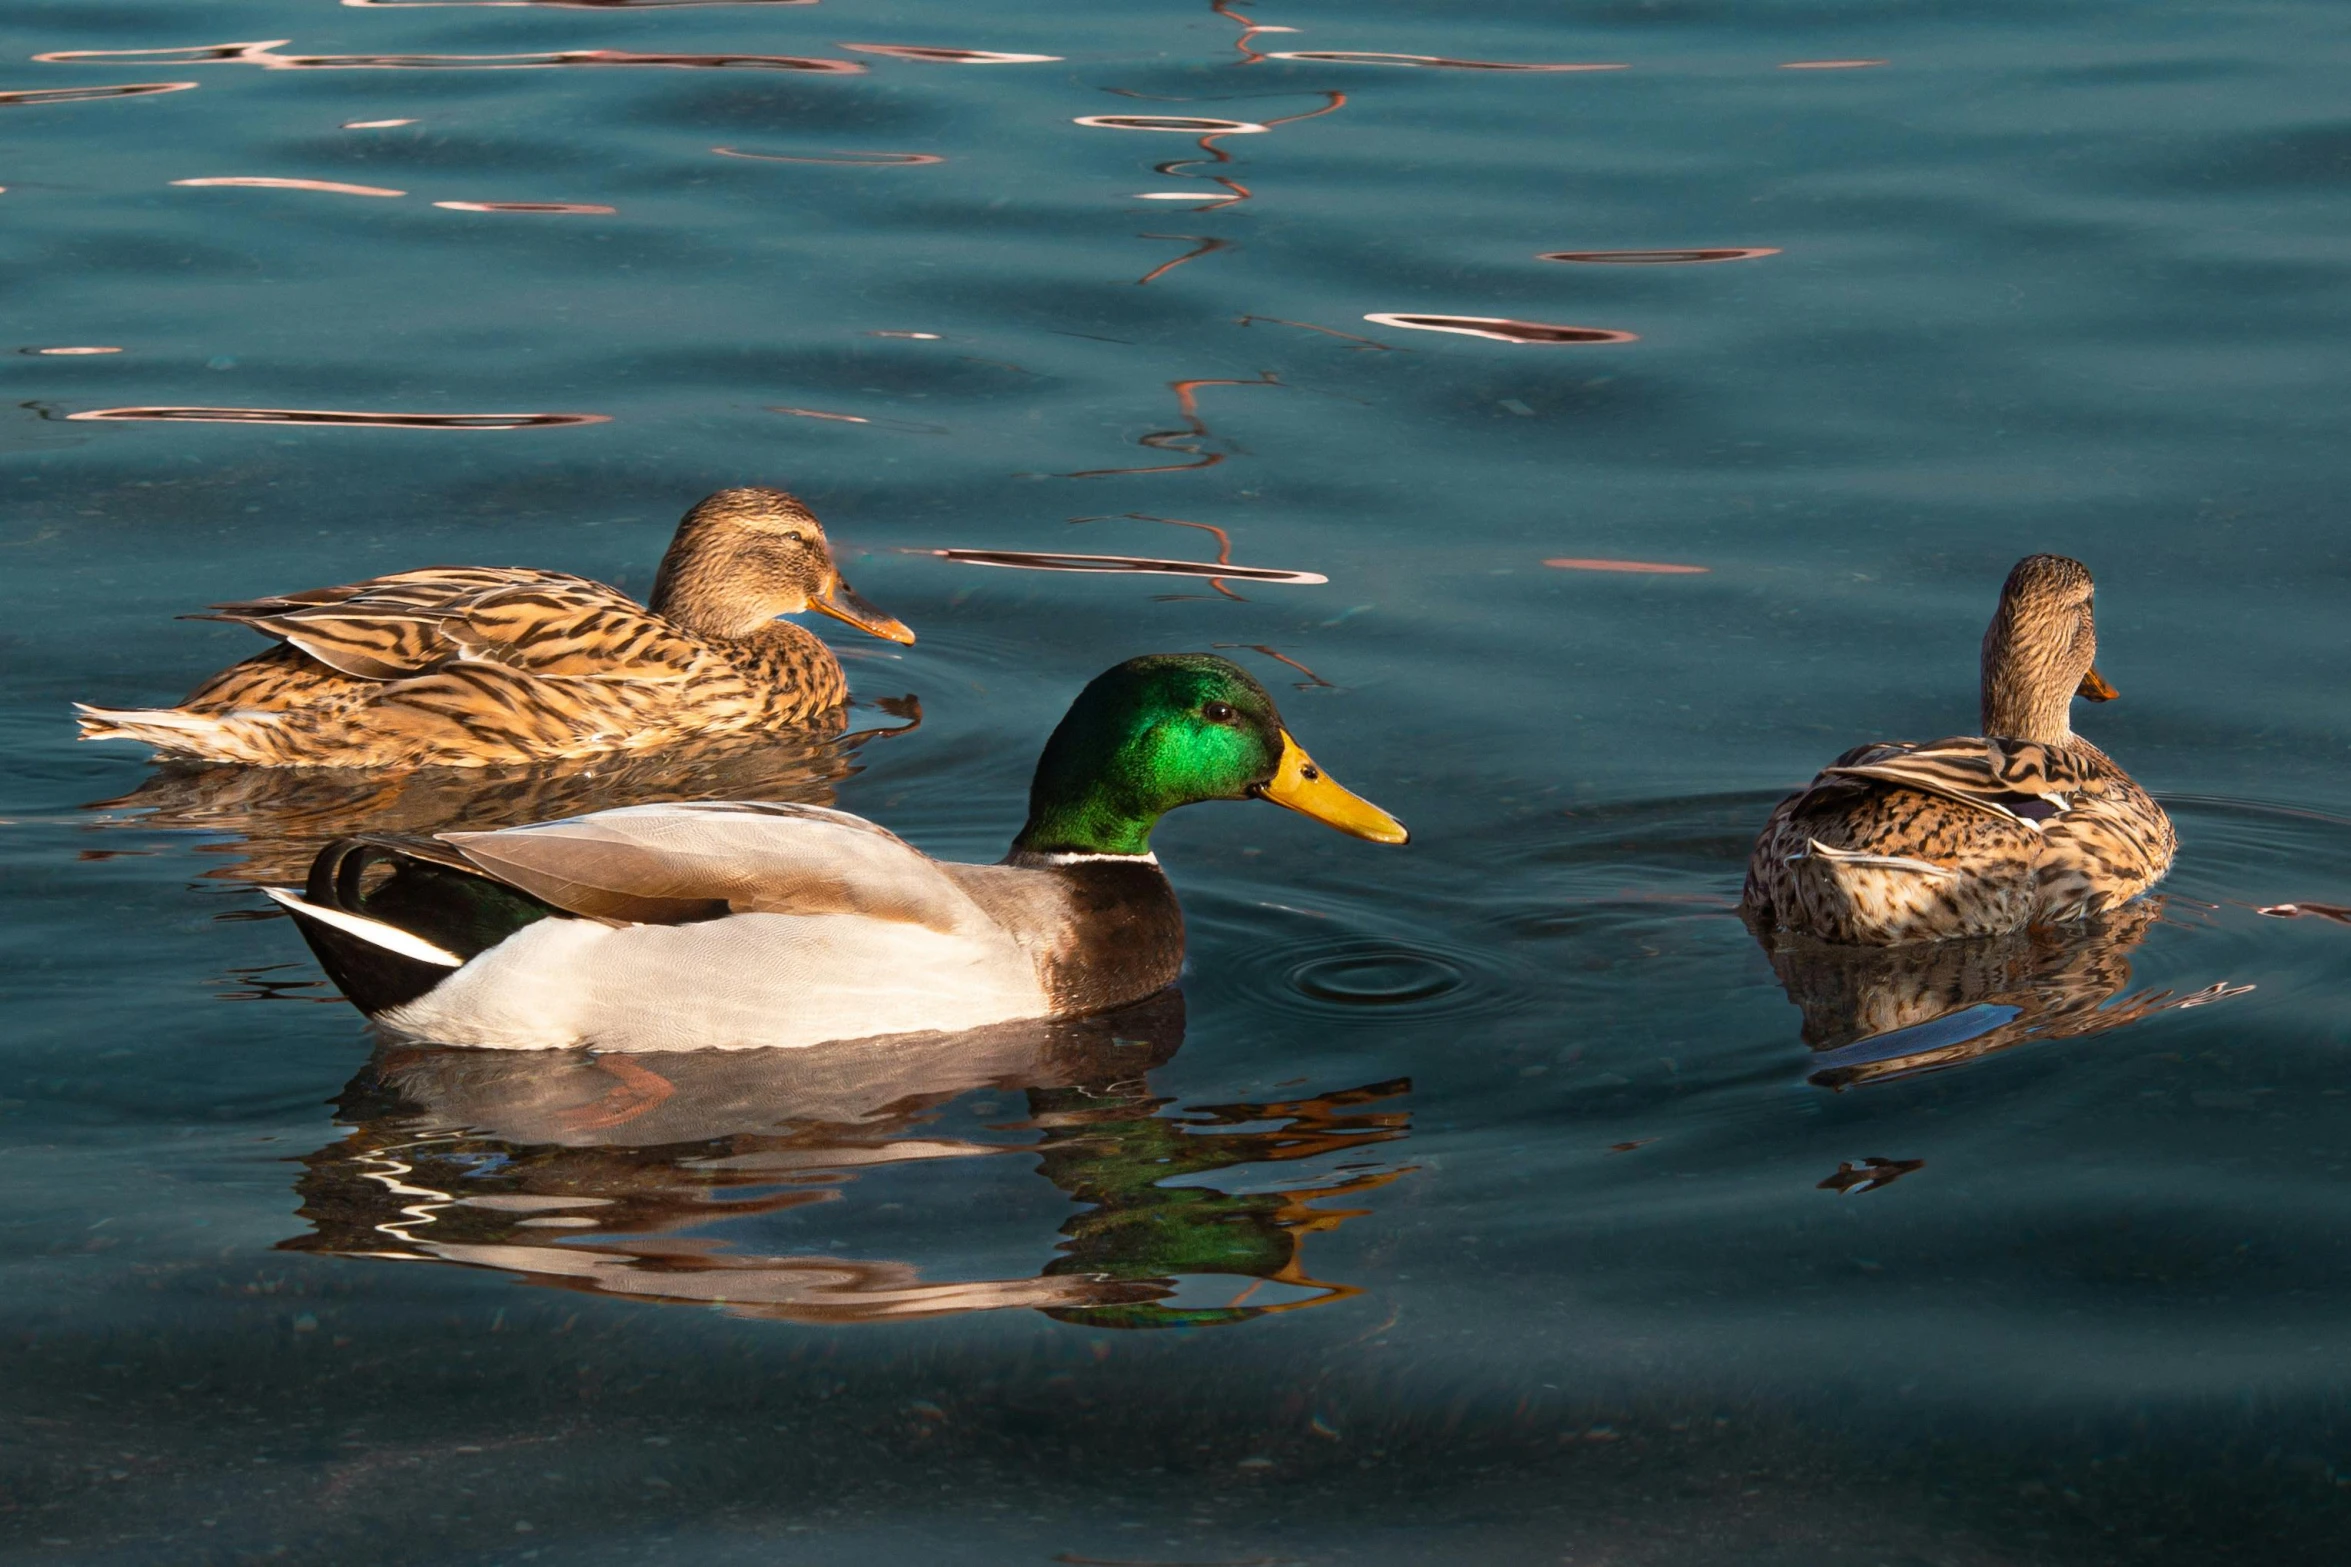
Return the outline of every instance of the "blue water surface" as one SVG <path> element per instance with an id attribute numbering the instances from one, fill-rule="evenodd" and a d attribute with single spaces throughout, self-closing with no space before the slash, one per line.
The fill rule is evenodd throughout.
<path id="1" fill-rule="evenodd" d="M 2350 779 L 2346 773 L 2346 28 L 2331 3 L 1100 3 L 19 0 L 0 15 L 0 555 L 9 589 L 0 713 L 0 1069 L 0 1557 L 17 1562 L 2078 1564 L 2342 1561 L 2351 1550 Z M 1251 804 L 1184 811 L 1156 835 L 1192 923 L 1181 1005 L 886 1054 L 519 1060 L 377 1045 L 262 895 L 336 831 L 504 820 L 686 793 L 831 800 L 946 856 L 993 857 L 1018 825 L 1037 745 L 1085 678 L 1133 653 L 1211 647 L 1247 662 L 1320 762 L 1415 830 L 1390 850 Z M 782 484 L 821 514 L 861 592 L 921 633 L 903 650 L 826 623 L 861 700 L 852 727 L 919 727 L 749 764 L 671 764 L 593 781 L 289 781 L 155 770 L 135 746 L 77 746 L 68 703 L 163 704 L 258 643 L 239 626 L 173 619 L 202 605 L 436 563 L 537 564 L 645 591 L 677 515 L 710 489 Z M 2173 809 L 2184 847 L 2163 899 L 2101 936 L 1888 973 L 1772 962 L 1733 912 L 1747 843 L 1777 795 L 1853 742 L 1969 730 L 1981 630 L 2009 564 L 2044 549 L 2091 565 L 2112 703 L 2076 719 Z M 953 549 L 1220 559 L 1325 583 L 1008 570 L 938 556 Z"/>

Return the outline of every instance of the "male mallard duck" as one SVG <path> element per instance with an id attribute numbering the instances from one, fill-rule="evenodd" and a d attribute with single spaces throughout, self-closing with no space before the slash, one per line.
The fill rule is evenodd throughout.
<path id="1" fill-rule="evenodd" d="M 2071 698 L 2105 701 L 2117 695 L 2096 670 L 2091 576 L 2077 560 L 2037 554 L 2019 562 L 2007 579 L 1982 652 L 1981 737 L 1866 745 L 1847 752 L 1776 809 L 1751 853 L 1743 901 L 1757 922 L 1836 942 L 1873 945 L 1985 934 L 2084 918 L 2117 907 L 2159 880 L 2171 864 L 2177 837 L 2163 810 L 2105 753 L 2069 728 Z"/>
<path id="2" fill-rule="evenodd" d="M 1406 842 L 1400 823 L 1326 778 L 1286 732 L 1271 696 L 1241 668 L 1213 655 L 1157 655 L 1121 663 L 1086 686 L 1047 742 L 1033 780 L 1028 821 L 999 865 L 940 863 L 862 818 L 814 805 L 710 802 L 626 807 L 518 829 L 337 841 L 318 856 L 303 894 L 272 888 L 339 987 L 368 1015 L 400 1035 L 485 1047 L 656 1050 L 812 1044 L 1098 1012 L 1149 997 L 1177 979 L 1185 951 L 1181 910 L 1148 840 L 1163 813 L 1201 800 L 1267 799 L 1374 842 Z"/>
<path id="3" fill-rule="evenodd" d="M 471 766 L 535 762 L 662 746 L 683 738 L 828 720 L 847 700 L 840 663 L 818 637 L 776 617 L 817 609 L 879 637 L 911 644 L 913 633 L 857 596 L 841 577 L 818 521 L 798 499 L 774 489 L 740 488 L 715 492 L 685 515 L 659 568 L 649 609 L 606 585 L 559 573 L 521 568 L 430 568 L 214 608 L 205 618 L 244 623 L 281 644 L 217 674 L 174 709 L 117 710 L 78 705 L 82 739 L 140 739 L 172 757 L 278 766 Z"/>

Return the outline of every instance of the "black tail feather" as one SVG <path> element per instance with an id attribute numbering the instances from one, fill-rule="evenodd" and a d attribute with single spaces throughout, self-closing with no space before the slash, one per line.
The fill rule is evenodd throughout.
<path id="1" fill-rule="evenodd" d="M 526 926 L 556 913 L 550 906 L 473 869 L 454 850 L 435 841 L 372 834 L 332 841 L 313 859 L 303 896 L 311 904 L 387 923 L 468 960 Z M 327 974 L 350 1001 L 371 1017 L 417 999 L 448 977 L 452 969 L 376 945 L 360 936 L 318 920 L 296 918 L 301 933 Z M 373 887 L 367 886 L 367 871 L 388 864 L 392 874 Z"/>

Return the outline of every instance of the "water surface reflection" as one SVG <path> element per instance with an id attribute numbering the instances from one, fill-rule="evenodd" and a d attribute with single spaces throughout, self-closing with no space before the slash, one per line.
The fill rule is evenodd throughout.
<path id="1" fill-rule="evenodd" d="M 1202 388 L 1269 386 L 1279 388 L 1283 385 L 1274 372 L 1262 371 L 1254 378 L 1192 378 L 1167 383 L 1177 399 L 1182 428 L 1151 432 L 1137 438 L 1137 444 L 1153 450 L 1184 452 L 1197 460 L 1179 464 L 1082 470 L 1060 475 L 1066 478 L 1093 478 L 1195 470 L 1218 466 L 1230 454 L 1204 448 L 1212 433 L 1199 411 L 1198 394 Z M 1162 267 L 1150 275 L 1154 278 L 1169 268 Z M 1220 241 L 1202 249 L 1214 248 Z"/>
<path id="2" fill-rule="evenodd" d="M 944 47 L 858 43 L 840 43 L 836 46 L 852 52 L 920 62 L 966 64 L 1047 63 L 1059 61 L 1063 57 L 1040 54 L 1011 53 Z"/>
<path id="3" fill-rule="evenodd" d="M 906 697 L 881 704 L 903 724 L 832 738 L 805 733 L 731 736 L 649 753 L 529 767 L 380 769 L 247 767 L 230 764 L 165 763 L 127 795 L 89 803 L 83 810 L 106 813 L 89 824 L 99 830 L 187 831 L 221 835 L 197 852 L 225 857 L 205 877 L 272 885 L 299 885 L 317 851 L 332 839 L 364 833 L 423 835 L 459 827 L 481 830 L 552 820 L 593 810 L 684 800 L 753 799 L 831 805 L 837 784 L 859 771 L 857 753 L 867 742 L 919 724 L 920 705 Z"/>
<path id="4" fill-rule="evenodd" d="M 1709 264 L 1761 258 L 1781 254 L 1777 247 L 1717 247 L 1688 249 L 1560 251 L 1540 254 L 1537 259 L 1554 262 L 1617 265 L 1672 265 Z"/>
<path id="5" fill-rule="evenodd" d="M 1629 68 L 1623 63 L 1527 63 L 1488 61 L 1411 54 L 1364 51 L 1307 51 L 1268 52 L 1263 58 L 1303 62 L 1397 66 L 1424 68 L 1531 73 L 1567 73 L 1620 71 Z"/>
<path id="6" fill-rule="evenodd" d="M 1306 1271 L 1303 1242 L 1366 1211 L 1314 1205 L 1362 1196 L 1407 1172 L 1367 1152 L 1408 1134 L 1408 1113 L 1379 1105 L 1411 1089 L 1404 1079 L 1276 1103 L 1176 1107 L 1146 1080 L 1183 1042 L 1183 1000 L 1174 992 L 1103 1017 L 794 1050 L 612 1056 L 383 1047 L 342 1095 L 339 1114 L 349 1134 L 306 1158 L 298 1186 L 310 1232 L 281 1243 L 284 1249 L 503 1270 L 529 1283 L 806 1323 L 864 1323 L 1021 1308 L 1096 1327 L 1217 1326 L 1357 1294 Z M 980 1215 L 981 1240 L 1055 1254 L 1032 1270 L 995 1277 L 950 1277 L 974 1248 L 973 1216 L 933 1217 L 979 1181 L 972 1161 L 1034 1158 L 1038 1173 L 1083 1208 L 1056 1232 L 996 1235 L 1013 1215 Z M 875 1257 L 864 1242 L 831 1240 L 911 1206 L 881 1202 L 913 1182 L 929 1197 Z"/>
<path id="7" fill-rule="evenodd" d="M 485 8 L 640 9 L 749 5 L 806 6 L 818 4 L 820 0 L 341 0 L 342 5 L 352 8 L 408 9 Z"/>
<path id="8" fill-rule="evenodd" d="M 0 91 L 0 105 L 27 105 L 83 101 L 110 98 L 159 94 L 193 89 L 201 85 L 193 82 L 166 82 L 162 83 L 141 83 L 86 87 L 12 90 Z"/>
<path id="9" fill-rule="evenodd" d="M 532 202 L 485 202 L 437 201 L 432 204 L 437 208 L 459 211 L 491 213 L 611 215 L 617 210 L 609 205 L 584 203 Z"/>
<path id="10" fill-rule="evenodd" d="M 239 187 L 310 191 L 368 197 L 393 198 L 406 196 L 405 190 L 299 178 L 255 176 L 217 176 L 172 180 L 170 184 L 180 187 Z"/>
<path id="11" fill-rule="evenodd" d="M 288 425 L 465 430 L 501 430 L 609 423 L 610 415 L 579 413 L 436 414 L 369 411 L 186 406 L 100 408 L 63 416 L 71 421 L 137 421 L 254 423 Z"/>
<path id="12" fill-rule="evenodd" d="M 1708 574 L 1712 568 L 1695 564 L 1635 561 L 1609 558 L 1555 557 L 1545 559 L 1543 564 L 1549 568 L 1609 573 L 1683 575 Z"/>
<path id="13" fill-rule="evenodd" d="M 1465 335 L 1518 344 L 1585 344 L 1626 343 L 1637 341 L 1637 335 L 1626 331 L 1554 324 L 1509 318 L 1440 314 L 1382 313 L 1368 313 L 1362 318 L 1376 324 L 1400 328 Z"/>
<path id="14" fill-rule="evenodd" d="M 1202 562 L 1134 556 L 954 548 L 909 551 L 961 563 L 1053 572 L 1158 574 L 1309 585 L 1326 584 L 1330 579 L 1319 573 L 1236 565 L 1229 562 Z"/>
<path id="15" fill-rule="evenodd" d="M 1208 117 L 1132 115 L 1096 115 L 1075 118 L 1072 123 L 1087 127 L 1218 136 L 1257 134 L 1268 130 L 1269 126 L 1260 123 Z"/>
<path id="16" fill-rule="evenodd" d="M 498 70 L 625 66 L 752 69 L 860 75 L 869 69 L 858 62 L 831 58 L 746 54 L 654 53 L 614 50 L 581 50 L 503 55 L 420 55 L 372 54 L 289 56 L 274 52 L 292 40 L 280 39 L 204 46 L 142 50 L 67 50 L 35 54 L 35 62 L 77 64 L 113 61 L 195 65 L 221 63 L 253 64 L 269 69 L 463 69 Z"/>
<path id="17" fill-rule="evenodd" d="M 720 146 L 710 149 L 715 154 L 740 159 L 783 163 L 881 167 L 930 165 L 947 161 L 941 156 L 932 154 L 879 152 L 826 155 L 791 155 L 760 153 Z"/>
<path id="18" fill-rule="evenodd" d="M 2227 999 L 2253 989 L 2221 981 L 2181 996 L 2168 988 L 2124 994 L 2131 981 L 2130 955 L 2162 917 L 2160 898 L 2127 905 L 2100 923 L 1979 938 L 1871 948 L 1837 946 L 1766 929 L 1755 932 L 1789 998 L 1803 1013 L 1802 1039 L 1816 1051 L 1810 1081 L 1837 1089 L 1956 1066 L 2025 1043 L 2100 1034 L 2164 1011 Z"/>

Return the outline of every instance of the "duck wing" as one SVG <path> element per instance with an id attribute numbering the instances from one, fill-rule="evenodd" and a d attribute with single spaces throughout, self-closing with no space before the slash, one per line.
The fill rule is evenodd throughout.
<path id="1" fill-rule="evenodd" d="M 437 835 L 481 871 L 566 911 L 613 924 L 680 923 L 735 913 L 830 915 L 921 926 L 942 933 L 972 932 L 994 923 L 942 866 L 894 835 L 862 818 L 815 805 L 757 802 L 692 802 L 621 808 L 522 828 Z"/>
<path id="2" fill-rule="evenodd" d="M 2074 758 L 2034 742 L 2002 738 L 1952 737 L 1920 744 L 1892 743 L 1864 746 L 1841 757 L 1814 780 L 1806 795 L 1842 784 L 1881 784 L 1913 790 L 2036 828 L 2072 808 L 2074 797 L 2087 781 Z"/>
<path id="3" fill-rule="evenodd" d="M 672 683 L 728 670 L 710 648 L 616 590 L 583 579 L 563 578 L 495 588 L 472 599 L 459 612 L 444 617 L 437 629 L 454 657 L 467 662 L 494 663 L 540 678 Z"/>
<path id="4" fill-rule="evenodd" d="M 385 575 L 348 584 L 210 605 L 207 612 L 182 618 L 248 623 L 287 613 L 363 599 L 387 608 L 402 607 L 419 610 L 454 604 L 478 592 L 539 579 L 553 574 L 526 568 L 435 567 Z"/>
<path id="5" fill-rule="evenodd" d="M 494 663 L 537 676 L 672 681 L 687 678 L 710 657 L 708 650 L 617 590 L 586 579 L 530 569 L 456 568 L 415 570 L 337 587 L 215 606 L 206 618 L 237 622 L 287 643 L 340 673 L 390 682 L 424 675 L 458 662 Z"/>

